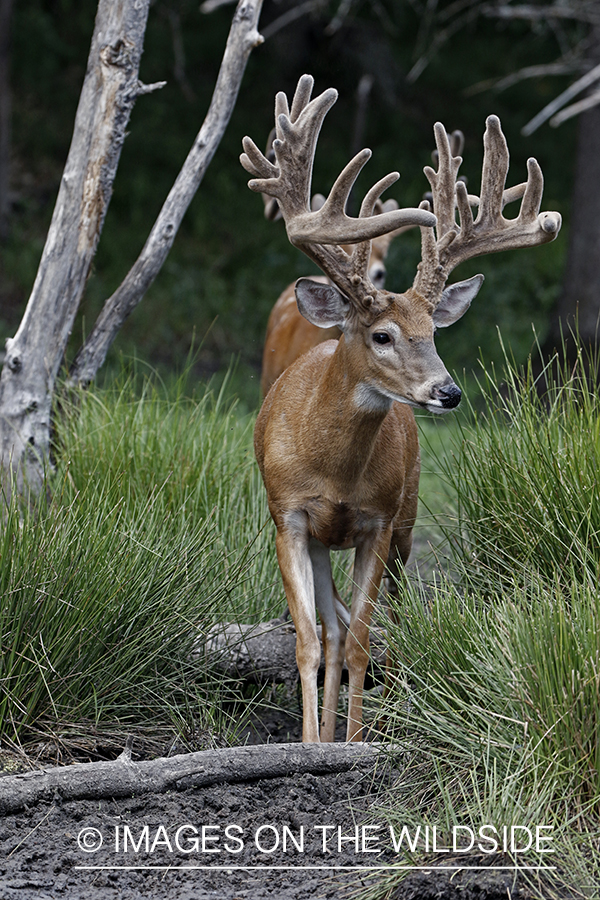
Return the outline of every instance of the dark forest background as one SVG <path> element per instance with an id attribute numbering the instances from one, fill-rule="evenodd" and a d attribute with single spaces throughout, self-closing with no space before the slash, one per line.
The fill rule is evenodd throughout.
<path id="1" fill-rule="evenodd" d="M 414 64 L 424 29 L 419 4 L 401 0 L 375 0 L 350 7 L 340 26 L 330 27 L 338 6 L 324 3 L 274 33 L 251 56 L 236 108 L 223 141 L 188 212 L 163 271 L 114 344 L 104 372 L 111 374 L 119 355 L 135 355 L 161 370 L 182 367 L 191 347 L 197 348 L 194 369 L 200 378 L 223 371 L 237 358 L 237 385 L 250 405 L 258 401 L 258 375 L 266 320 L 274 300 L 290 281 L 311 271 L 310 263 L 288 243 L 282 223 L 266 222 L 260 197 L 247 189 L 248 177 L 237 160 L 245 133 L 263 145 L 272 126 L 274 94 L 281 89 L 291 94 L 301 73 L 313 73 L 318 91 L 334 85 L 341 96 L 325 122 L 317 153 L 313 190 L 325 192 L 356 148 L 357 88 L 363 74 L 372 75 L 373 83 L 360 143 L 375 151 L 356 193 L 392 169 L 399 169 L 402 179 L 387 193 L 406 206 L 417 205 L 428 185 L 421 169 L 430 161 L 433 122 L 440 119 L 449 130 L 462 129 L 466 139 L 463 169 L 471 190 L 478 193 L 485 119 L 491 112 L 500 115 L 511 153 L 510 185 L 526 179 L 526 158 L 536 156 L 546 180 L 543 208 L 562 212 L 565 224 L 556 242 L 544 247 L 493 256 L 461 267 L 457 279 L 483 270 L 487 281 L 473 309 L 457 326 L 439 336 L 438 346 L 449 370 L 473 369 L 480 351 L 488 361 L 498 355 L 497 325 L 519 361 L 525 358 L 534 343 L 532 324 L 543 342 L 558 300 L 567 249 L 574 167 L 577 119 L 555 129 L 545 125 L 530 137 L 520 135 L 523 125 L 573 79 L 568 76 L 524 80 L 501 92 L 469 90 L 473 85 L 528 66 L 551 62 L 556 55 L 556 35 L 543 27 L 533 30 L 527 22 L 474 19 L 438 51 L 418 79 L 410 84 L 406 76 Z M 229 4 L 203 15 L 196 0 L 156 0 L 151 9 L 141 70 L 143 82 L 168 81 L 166 88 L 137 100 L 116 180 L 114 193 L 74 337 L 74 349 L 136 257 L 207 111 L 234 7 Z M 16 330 L 33 283 L 69 145 L 93 27 L 96 0 L 22 0 L 12 10 L 10 61 L 12 123 L 9 227 L 0 247 L 0 343 Z M 396 239 L 388 258 L 388 289 L 403 290 L 411 284 L 420 253 L 417 232 Z M 263 31 L 294 4 L 266 0 L 260 23 Z"/>

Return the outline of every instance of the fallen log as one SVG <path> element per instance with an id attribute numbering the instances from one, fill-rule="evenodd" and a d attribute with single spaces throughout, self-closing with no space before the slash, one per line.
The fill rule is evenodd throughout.
<path id="1" fill-rule="evenodd" d="M 261 745 L 210 750 L 139 762 L 133 760 L 128 748 L 115 760 L 75 764 L 70 766 L 49 768 L 0 778 L 0 813 L 6 814 L 17 811 L 41 801 L 117 798 L 226 783 L 232 783 L 310 773 L 317 775 L 344 772 L 356 767 L 372 768 L 379 757 L 378 745 L 365 743 L 289 744 Z"/>
<path id="2" fill-rule="evenodd" d="M 290 688 L 296 684 L 299 678 L 296 660 L 296 632 L 291 620 L 274 619 L 270 621 L 256 624 L 221 623 L 213 627 L 197 646 L 194 655 L 198 657 L 205 654 L 211 667 L 227 677 L 255 684 L 284 684 Z M 375 680 L 383 681 L 385 666 L 385 633 L 380 629 L 371 629 L 370 640 L 371 664 L 367 672 L 366 687 L 371 687 Z M 322 652 L 318 678 L 323 683 L 325 668 L 324 656 Z M 347 682 L 347 668 L 344 662 L 342 679 Z M 321 640 L 321 625 L 316 629 Z"/>

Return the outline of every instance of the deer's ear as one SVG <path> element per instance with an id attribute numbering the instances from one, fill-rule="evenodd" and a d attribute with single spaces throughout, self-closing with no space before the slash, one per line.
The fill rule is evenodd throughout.
<path id="1" fill-rule="evenodd" d="M 436 327 L 440 328 L 449 326 L 462 317 L 469 307 L 472 301 L 476 296 L 484 280 L 484 276 L 480 274 L 467 280 L 455 283 L 445 288 L 440 302 L 433 313 L 433 320 Z"/>
<path id="2" fill-rule="evenodd" d="M 319 283 L 307 278 L 301 278 L 296 282 L 295 292 L 298 308 L 302 316 L 317 327 L 328 328 L 336 325 L 340 327 L 344 324 L 349 308 L 349 304 L 332 284 Z"/>

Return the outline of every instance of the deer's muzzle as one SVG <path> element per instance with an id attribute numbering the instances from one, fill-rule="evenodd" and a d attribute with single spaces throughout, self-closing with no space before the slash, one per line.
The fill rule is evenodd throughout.
<path id="1" fill-rule="evenodd" d="M 439 385 L 433 386 L 431 393 L 432 399 L 440 401 L 443 409 L 453 409 L 459 405 L 461 398 L 461 389 L 451 380 L 448 384 Z"/>

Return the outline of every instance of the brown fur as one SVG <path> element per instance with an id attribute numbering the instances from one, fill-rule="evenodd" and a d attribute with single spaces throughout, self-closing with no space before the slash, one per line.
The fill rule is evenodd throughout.
<path id="1" fill-rule="evenodd" d="M 298 564 L 298 546 L 315 540 L 331 550 L 358 547 L 350 629 L 345 641 L 345 654 L 350 670 L 349 739 L 360 739 L 362 732 L 362 685 L 368 659 L 369 621 L 387 558 L 389 572 L 397 576 L 410 553 L 415 518 L 420 467 L 417 428 L 411 407 L 395 402 L 389 412 L 356 408 L 351 396 L 362 375 L 360 334 L 347 346 L 345 338 L 318 345 L 295 362 L 274 385 L 260 410 L 255 429 L 255 452 L 268 493 L 269 507 L 278 531 L 277 551 L 286 591 L 298 638 L 298 662 L 303 681 L 305 708 L 312 689 L 305 684 L 304 671 L 314 667 L 315 653 L 311 607 L 291 573 Z M 327 687 L 327 674 L 321 740 L 333 740 L 339 676 L 330 676 L 333 686 Z M 324 648 L 336 658 L 341 654 L 324 621 Z M 303 740 L 319 740 L 315 721 L 307 726 L 306 713 Z"/>

